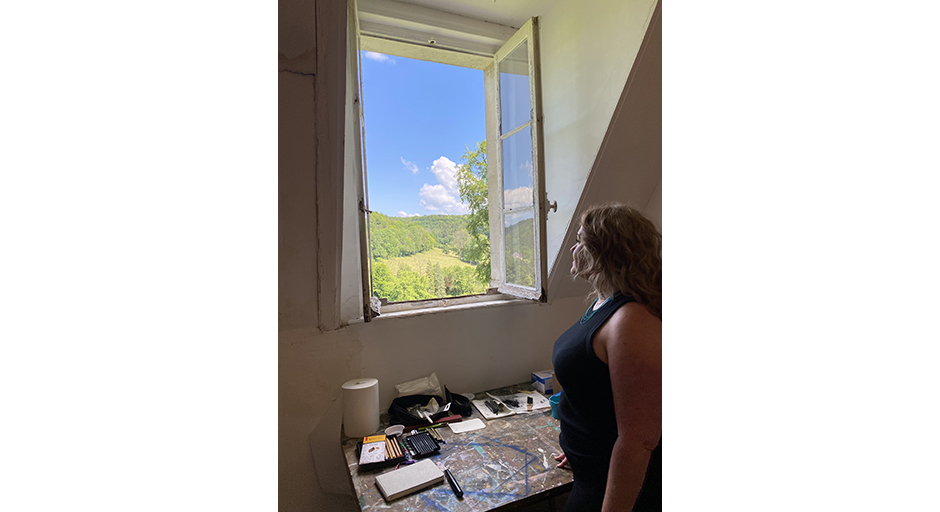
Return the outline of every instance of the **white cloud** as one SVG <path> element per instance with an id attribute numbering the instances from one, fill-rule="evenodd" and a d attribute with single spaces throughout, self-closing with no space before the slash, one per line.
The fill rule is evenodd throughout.
<path id="1" fill-rule="evenodd" d="M 379 62 L 385 62 L 390 61 L 393 63 L 395 62 L 387 55 L 375 52 L 365 51 L 364 56 L 365 58 Z"/>
<path id="2" fill-rule="evenodd" d="M 409 171 L 416 175 L 419 171 L 418 166 L 413 163 L 404 159 L 403 157 L 400 157 L 401 161 Z"/>
<path id="3" fill-rule="evenodd" d="M 511 209 L 527 206 L 531 206 L 533 202 L 533 188 L 524 186 L 513 189 L 504 190 L 504 208 Z"/>
<path id="4" fill-rule="evenodd" d="M 417 213 L 409 214 L 404 211 L 399 211 L 398 214 L 399 217 L 412 217 L 421 216 L 421 214 Z"/>
<path id="5" fill-rule="evenodd" d="M 435 176 L 440 184 L 444 186 L 451 195 L 457 195 L 457 181 L 455 177 L 457 169 L 457 165 L 445 156 L 442 156 L 432 163 L 431 171 Z"/>
<path id="6" fill-rule="evenodd" d="M 449 192 L 445 186 L 439 184 L 435 185 L 424 184 L 419 192 L 420 202 L 421 206 L 432 211 L 453 214 L 462 214 L 469 213 L 469 208 L 464 204 L 459 201 L 459 199 Z"/>
<path id="7" fill-rule="evenodd" d="M 459 199 L 458 184 L 456 178 L 457 164 L 446 157 L 442 156 L 433 161 L 431 169 L 439 184 L 433 185 L 425 183 L 419 191 L 420 203 L 423 208 L 431 211 L 452 214 L 464 214 L 470 211 L 467 205 L 463 204 Z"/>

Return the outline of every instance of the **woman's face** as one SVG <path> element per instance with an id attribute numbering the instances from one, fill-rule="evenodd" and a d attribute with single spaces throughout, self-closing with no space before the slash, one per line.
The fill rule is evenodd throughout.
<path id="1" fill-rule="evenodd" d="M 576 275 L 578 271 L 578 252 L 582 247 L 581 239 L 583 232 L 583 227 L 579 227 L 579 229 L 576 238 L 576 243 L 571 247 L 572 257 L 572 266 L 569 272 L 573 275 Z"/>

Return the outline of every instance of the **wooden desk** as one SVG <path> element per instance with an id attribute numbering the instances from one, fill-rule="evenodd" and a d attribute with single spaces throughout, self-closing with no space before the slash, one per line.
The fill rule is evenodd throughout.
<path id="1" fill-rule="evenodd" d="M 447 426 L 437 429 L 446 442 L 441 447 L 440 454 L 428 458 L 435 462 L 440 462 L 452 472 L 464 491 L 463 499 L 457 499 L 447 481 L 389 503 L 384 500 L 375 484 L 375 476 L 394 470 L 390 468 L 372 472 L 359 472 L 355 445 L 362 438 L 343 438 L 342 445 L 350 476 L 362 511 L 393 510 L 407 512 L 448 510 L 452 512 L 515 509 L 571 490 L 573 478 L 571 470 L 557 468 L 554 456 L 562 452 L 558 443 L 559 421 L 551 416 L 550 409 L 486 421 L 474 406 L 472 416 L 463 419 L 479 418 L 486 423 L 486 428 L 455 435 Z M 526 383 L 489 391 L 494 395 L 501 396 L 532 389 L 531 384 Z M 382 429 L 388 426 L 387 415 L 383 414 Z M 476 399 L 486 398 L 485 393 L 476 393 Z"/>

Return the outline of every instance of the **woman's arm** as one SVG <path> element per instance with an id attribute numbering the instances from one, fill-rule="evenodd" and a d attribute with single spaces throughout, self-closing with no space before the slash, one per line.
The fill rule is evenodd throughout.
<path id="1" fill-rule="evenodd" d="M 650 456 L 661 438 L 661 386 L 662 364 L 661 321 L 639 303 L 628 303 L 617 311 L 596 334 L 592 344 L 599 358 L 609 365 L 618 431 L 618 438 L 613 449 L 603 507 L 604 512 L 631 510 L 641 490 Z"/>

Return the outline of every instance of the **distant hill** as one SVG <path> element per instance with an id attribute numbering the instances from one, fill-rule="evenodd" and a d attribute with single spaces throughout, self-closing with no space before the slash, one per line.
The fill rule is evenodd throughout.
<path id="1" fill-rule="evenodd" d="M 462 256 L 469 241 L 469 233 L 465 229 L 470 215 L 438 215 L 402 218 L 389 216 L 376 212 L 369 214 L 370 224 L 370 240 L 373 260 L 372 271 L 374 296 L 385 298 L 392 302 L 476 294 L 485 292 L 489 280 L 478 281 L 474 267 L 478 262 L 470 262 Z"/>
<path id="2" fill-rule="evenodd" d="M 374 211 L 370 216 L 370 238 L 373 258 L 395 258 L 424 252 L 436 247 L 449 254 L 462 259 L 464 250 L 469 240 L 469 234 L 466 229 L 469 215 L 435 215 L 411 217 L 391 217 Z"/>
<path id="3" fill-rule="evenodd" d="M 427 216 L 422 216 L 403 218 L 404 222 L 420 225 L 429 231 L 435 238 L 442 249 L 456 249 L 455 242 L 456 244 L 455 235 L 461 231 L 466 232 L 466 226 L 470 215 L 431 215 Z"/>

